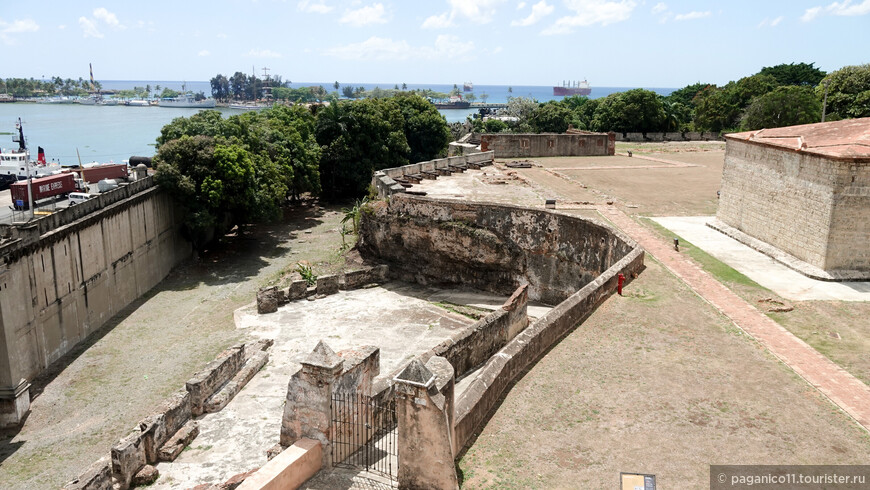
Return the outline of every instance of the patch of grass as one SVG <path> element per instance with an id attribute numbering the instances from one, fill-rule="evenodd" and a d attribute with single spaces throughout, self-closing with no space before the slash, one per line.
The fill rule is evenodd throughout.
<path id="1" fill-rule="evenodd" d="M 723 262 L 717 259 L 703 250 L 649 218 L 642 218 L 648 226 L 652 228 L 663 237 L 671 241 L 678 237 L 680 252 L 685 253 L 701 265 L 703 269 L 712 275 L 721 282 L 733 285 L 735 284 L 756 289 L 765 294 L 773 294 L 772 292 Z"/>
<path id="2" fill-rule="evenodd" d="M 473 320 L 478 320 L 490 313 L 489 311 L 471 306 L 456 304 L 444 301 L 433 302 L 434 305 L 451 312 L 459 314 Z"/>

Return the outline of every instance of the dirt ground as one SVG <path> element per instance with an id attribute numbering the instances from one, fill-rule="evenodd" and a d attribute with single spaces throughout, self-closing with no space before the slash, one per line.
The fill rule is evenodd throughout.
<path id="1" fill-rule="evenodd" d="M 647 269 L 626 288 L 626 297 L 612 296 L 587 320 L 558 344 L 516 383 L 458 465 L 466 488 L 612 488 L 621 471 L 656 474 L 659 488 L 707 488 L 710 464 L 863 464 L 870 456 L 870 437 L 817 392 L 740 331 L 653 260 L 647 259 Z"/>
<path id="2" fill-rule="evenodd" d="M 169 277 L 114 318 L 98 334 L 54 366 L 52 372 L 36 380 L 31 389 L 32 411 L 20 431 L 4 434 L 0 440 L 0 489 L 31 489 L 56 488 L 73 479 L 89 465 L 108 453 L 111 446 L 157 406 L 167 395 L 183 386 L 184 382 L 225 348 L 243 339 L 244 332 L 236 329 L 233 320 L 233 310 L 253 301 L 257 288 L 274 281 L 300 260 L 309 260 L 319 274 L 339 268 L 343 259 L 338 252 L 341 242 L 338 231 L 341 214 L 338 207 L 306 206 L 290 210 L 283 222 L 267 226 L 251 227 L 243 233 L 230 236 L 212 250 L 173 271 Z"/>

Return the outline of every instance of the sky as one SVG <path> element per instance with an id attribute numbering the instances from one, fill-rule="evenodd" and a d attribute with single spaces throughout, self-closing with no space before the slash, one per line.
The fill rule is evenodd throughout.
<path id="1" fill-rule="evenodd" d="M 847 65 L 870 63 L 870 0 L 643 1 L 639 0 L 433 0 L 429 1 L 351 0 L 188 0 L 162 1 L 0 0 L 0 78 L 34 77 L 88 78 L 88 63 L 92 63 L 96 80 L 175 80 L 206 81 L 218 74 L 249 73 L 280 75 L 284 81 L 400 84 L 450 84 L 470 81 L 482 85 L 554 85 L 566 80 L 586 79 L 595 87 L 680 87 L 697 82 L 723 84 L 780 63 L 807 62 L 829 72 Z"/>

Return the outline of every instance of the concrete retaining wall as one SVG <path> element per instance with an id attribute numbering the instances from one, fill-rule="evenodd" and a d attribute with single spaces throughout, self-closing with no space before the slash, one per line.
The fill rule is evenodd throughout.
<path id="1" fill-rule="evenodd" d="M 551 211 L 503 205 L 446 201 L 402 194 L 393 196 L 389 203 L 379 202 L 370 204 L 362 214 L 359 249 L 364 257 L 385 262 L 390 266 L 390 276 L 419 283 L 461 284 L 510 296 L 520 285 L 529 284 L 529 298 L 556 305 L 594 279 L 631 251 L 636 245 L 627 237 L 601 223 Z"/>
<path id="2" fill-rule="evenodd" d="M 155 187 L 149 187 L 149 179 L 143 179 L 100 197 L 22 228 L 14 227 L 3 230 L 11 238 L 0 250 L 4 262 L 0 266 L 0 358 L 0 399 L 21 401 L 28 382 L 91 334 L 122 309 L 160 282 L 172 268 L 190 255 L 192 247 L 179 234 L 181 218 L 172 199 Z M 15 425 L 22 415 L 7 412 L 0 415 L 0 423 Z M 90 209 L 113 199 L 117 201 L 95 210 Z M 142 191 L 131 195 L 137 188 Z"/>
<path id="3" fill-rule="evenodd" d="M 617 132 L 614 140 L 624 142 L 652 142 L 675 141 L 714 141 L 723 139 L 718 132 L 650 132 L 646 133 L 628 132 L 627 133 Z"/>
<path id="4" fill-rule="evenodd" d="M 504 391 L 525 368 L 538 359 L 555 343 L 593 312 L 598 305 L 615 292 L 618 274 L 622 273 L 629 279 L 642 271 L 644 254 L 642 249 L 637 246 L 599 276 L 572 295 L 519 334 L 495 355 L 491 357 L 456 401 L 454 416 L 454 454 L 459 454 L 461 449 L 471 438 L 475 431 L 485 420 L 487 415 L 496 404 Z"/>

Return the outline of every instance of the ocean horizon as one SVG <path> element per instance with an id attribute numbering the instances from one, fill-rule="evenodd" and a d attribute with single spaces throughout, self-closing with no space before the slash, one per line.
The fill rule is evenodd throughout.
<path id="1" fill-rule="evenodd" d="M 12 133 L 19 116 L 24 123 L 25 138 L 33 154 L 38 146 L 44 147 L 48 161 L 76 164 L 80 156 L 83 163 L 97 161 L 102 163 L 113 162 L 120 163 L 134 156 L 153 156 L 156 151 L 156 141 L 162 127 L 178 117 L 190 117 L 201 109 L 185 108 L 107 106 L 91 106 L 76 104 L 46 104 L 17 102 L 0 104 L 0 133 Z M 561 99 L 552 95 L 552 86 L 475 85 L 473 92 L 479 100 L 483 93 L 489 95 L 487 102 L 498 103 L 506 102 L 508 97 L 530 97 L 540 102 Z M 166 87 L 179 91 L 184 83 L 189 91 L 211 93 L 210 82 L 191 81 L 101 80 L 103 88 L 114 90 L 131 89 L 136 86 Z M 477 109 L 448 109 L 439 111 L 449 123 L 462 122 L 470 115 L 476 113 Z M 642 87 L 592 87 L 590 98 L 605 97 L 609 94 Z M 450 92 L 454 85 L 440 84 L 408 84 L 408 90 L 429 89 L 440 92 Z M 334 90 L 332 83 L 299 82 L 290 84 L 295 88 L 321 85 L 330 92 Z M 376 87 L 393 88 L 395 84 L 354 83 L 349 85 L 370 90 Z M 11 140 L 11 136 L 0 136 L 0 147 L 9 148 L 16 146 Z M 676 89 L 669 88 L 646 88 L 662 95 L 667 95 Z M 226 117 L 243 111 L 225 108 L 218 108 Z"/>

